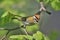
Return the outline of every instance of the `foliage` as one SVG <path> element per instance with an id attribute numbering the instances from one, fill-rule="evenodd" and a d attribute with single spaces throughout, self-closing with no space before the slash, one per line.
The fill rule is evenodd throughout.
<path id="1" fill-rule="evenodd" d="M 60 1 L 58 0 L 43 0 L 45 4 L 50 4 L 52 8 L 54 8 L 56 10 L 60 10 Z M 38 0 L 37 0 L 38 2 L 40 1 Z"/>
<path id="2" fill-rule="evenodd" d="M 26 38 L 26 39 L 31 40 L 35 39 L 36 40 L 49 40 L 44 38 L 46 38 L 40 31 L 36 31 L 38 32 L 32 35 L 34 36 L 26 35 L 18 35 L 10 36 L 11 40 L 12 39 L 22 40 Z"/>
<path id="3" fill-rule="evenodd" d="M 19 25 L 19 26 L 22 25 L 22 22 L 16 20 L 12 20 L 12 17 L 15 17 L 12 15 L 11 14 L 15 14 L 20 16 L 29 16 L 32 15 L 35 13 L 39 10 L 40 5 L 38 4 L 39 3 L 39 0 L 0 0 L 0 28 L 14 28 L 17 27 Z M 16 37 L 16 40 L 24 40 L 24 38 L 30 39 L 29 40 L 32 40 L 33 38 L 37 40 L 49 40 L 49 38 L 47 37 L 44 34 L 38 31 L 39 30 L 38 24 L 35 25 L 32 25 L 32 26 L 28 26 L 26 28 L 28 32 L 33 34 L 33 36 L 30 36 L 30 35 L 17 35 L 16 36 L 14 35 L 14 36 L 10 36 L 10 38 L 14 39 L 15 40 Z M 54 8 L 55 10 L 60 10 L 60 1 L 59 0 L 45 0 L 43 1 L 46 6 L 48 4 L 48 5 L 51 5 L 52 8 Z M 2 36 L 5 35 L 5 33 L 8 32 L 4 30 L 2 31 L 0 30 L 0 34 Z M 16 34 L 17 32 L 15 32 Z M 10 15 L 9 12 L 10 12 Z M 36 33 L 36 32 L 38 32 Z M 12 33 L 11 34 L 12 35 Z M 54 37 L 54 35 L 53 36 Z M 38 1 L 38 2 L 37 1 Z M 57 4 L 58 4 L 58 5 Z M 19 32 L 19 31 L 18 31 Z M 20 31 L 21 32 L 21 31 Z M 13 33 L 14 33 L 14 32 Z M 22 34 L 22 33 L 21 33 Z M 56 37 L 55 37 L 56 38 Z M 52 39 L 53 39 L 53 38 Z"/>
<path id="4" fill-rule="evenodd" d="M 57 40 L 58 36 L 60 36 L 60 33 L 56 31 L 51 31 L 50 35 L 49 36 L 50 40 Z"/>

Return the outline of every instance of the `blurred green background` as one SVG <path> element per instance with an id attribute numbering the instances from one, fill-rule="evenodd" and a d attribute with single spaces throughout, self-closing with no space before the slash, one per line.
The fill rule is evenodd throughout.
<path id="1" fill-rule="evenodd" d="M 16 20 L 13 20 L 11 18 L 14 17 L 11 14 L 21 15 L 20 16 L 31 16 L 34 15 L 37 12 L 39 11 L 40 5 L 39 2 L 37 2 L 37 0 L 0 0 L 0 28 L 15 28 L 15 27 L 20 26 L 20 22 Z M 48 14 L 44 12 L 41 14 L 40 25 L 39 25 L 39 28 L 37 27 L 38 25 L 34 25 L 32 27 L 29 27 L 29 30 L 27 26 L 27 30 L 31 32 L 32 30 L 37 31 L 39 29 L 45 35 L 48 36 L 49 38 L 52 38 L 52 40 L 60 40 L 59 37 L 60 36 L 60 31 L 59 31 L 60 29 L 59 29 L 60 27 L 59 27 L 60 26 L 60 18 L 59 18 L 60 17 L 60 14 L 59 13 L 60 13 L 60 11 L 56 11 L 50 5 L 48 5 L 50 3 L 46 4 L 48 1 L 46 0 L 46 3 L 45 3 L 48 11 L 51 11 L 52 12 L 52 15 L 49 15 Z M 9 36 L 9 35 L 12 35 L 15 34 L 15 35 L 18 35 L 18 34 L 24 34 L 24 32 L 21 29 L 15 30 L 9 33 L 9 35 L 8 35 Z M 0 30 L 0 40 L 6 34 L 7 31 L 6 30 Z M 11 14 L 8 14 L 8 12 L 11 12 Z M 34 27 L 36 28 L 34 29 Z M 56 10 L 58 10 L 56 9 Z M 42 21 L 42 20 L 44 20 Z M 56 8 L 56 7 L 55 7 Z M 60 7 L 59 7 L 60 8 Z M 36 27 L 35 26 L 36 26 Z M 36 30 L 35 29 L 36 29 Z M 59 35 L 59 36 L 58 36 Z"/>

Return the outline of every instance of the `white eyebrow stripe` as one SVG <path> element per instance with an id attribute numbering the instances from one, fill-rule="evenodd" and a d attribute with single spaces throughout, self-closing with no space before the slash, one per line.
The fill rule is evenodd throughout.
<path id="1" fill-rule="evenodd" d="M 36 20 L 38 20 L 36 16 L 34 16 L 32 17 Z"/>
<path id="2" fill-rule="evenodd" d="M 37 17 L 33 16 L 34 19 L 37 19 L 35 18 Z"/>

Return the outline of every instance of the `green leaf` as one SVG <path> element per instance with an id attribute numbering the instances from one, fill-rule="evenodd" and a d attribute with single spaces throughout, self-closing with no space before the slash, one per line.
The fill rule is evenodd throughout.
<path id="1" fill-rule="evenodd" d="M 5 33 L 8 31 L 4 30 L 0 30 L 0 36 L 5 35 Z"/>
<path id="2" fill-rule="evenodd" d="M 40 32 L 41 31 L 36 31 L 38 32 L 32 35 L 34 36 L 26 35 L 16 35 L 10 36 L 10 39 L 14 39 L 21 40 L 27 40 L 25 39 L 29 40 L 32 40 L 33 38 L 37 40 L 49 40 L 48 37 L 44 36 L 45 35 Z"/>
<path id="3" fill-rule="evenodd" d="M 56 10 L 60 10 L 60 1 L 56 0 L 52 1 L 51 4 L 52 8 L 54 8 Z"/>
<path id="4" fill-rule="evenodd" d="M 50 6 L 56 10 L 60 10 L 60 1 L 58 0 L 43 0 L 43 2 L 46 6 L 47 3 L 48 5 L 50 4 L 52 5 Z M 38 0 L 37 0 L 38 2 L 40 1 Z"/>
<path id="5" fill-rule="evenodd" d="M 41 32 L 37 31 L 37 33 L 33 34 L 33 37 L 37 40 L 42 40 L 43 38 L 43 34 Z"/>
<path id="6" fill-rule="evenodd" d="M 12 39 L 14 39 L 23 40 L 23 36 L 21 35 L 14 35 L 9 37 Z"/>
<path id="7" fill-rule="evenodd" d="M 60 36 L 59 32 L 55 31 L 51 31 L 50 36 L 49 34 L 50 40 L 55 40 L 59 37 L 57 36 Z"/>
<path id="8" fill-rule="evenodd" d="M 24 40 L 27 39 L 32 40 L 32 36 L 26 35 L 14 35 L 9 37 L 12 39 Z"/>
<path id="9" fill-rule="evenodd" d="M 3 13 L 4 14 L 0 17 L 2 18 L 8 15 L 8 12 L 7 12 Z"/>
<path id="10" fill-rule="evenodd" d="M 28 33 L 33 33 L 39 30 L 39 28 L 38 24 L 33 25 L 27 26 L 26 25 L 26 29 Z"/>

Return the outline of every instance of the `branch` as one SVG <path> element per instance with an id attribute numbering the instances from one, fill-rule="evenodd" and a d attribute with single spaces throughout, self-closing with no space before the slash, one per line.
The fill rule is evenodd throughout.
<path id="1" fill-rule="evenodd" d="M 0 30 L 12 30 L 10 31 L 22 28 L 20 27 L 15 27 L 17 28 L 10 29 L 4 28 L 0 28 Z"/>
<path id="2" fill-rule="evenodd" d="M 23 24 L 21 27 L 17 27 L 12 29 L 2 28 L 0 28 L 0 30 L 8 30 L 8 33 L 7 31 L 6 36 L 5 34 L 1 40 L 5 40 L 5 39 L 9 33 L 10 32 L 14 30 L 21 29 L 19 28 L 24 28 L 24 32 L 25 32 L 27 36 L 28 34 L 26 30 L 26 26 L 25 28 Z"/>
<path id="3" fill-rule="evenodd" d="M 10 31 L 9 30 L 6 34 L 6 35 L 3 36 L 1 40 L 6 40 L 6 38 Z"/>
<path id="4" fill-rule="evenodd" d="M 41 6 L 40 11 L 44 11 L 49 14 L 51 14 L 51 12 L 47 11 L 47 10 L 43 3 L 43 0 L 40 0 L 40 4 Z"/>
<path id="5" fill-rule="evenodd" d="M 5 40 L 5 39 L 9 33 L 10 32 L 14 30 L 20 29 L 20 27 L 17 27 L 13 29 L 1 28 L 0 29 L 1 30 L 8 30 L 8 33 L 7 31 L 6 35 L 3 36 L 1 40 Z"/>

